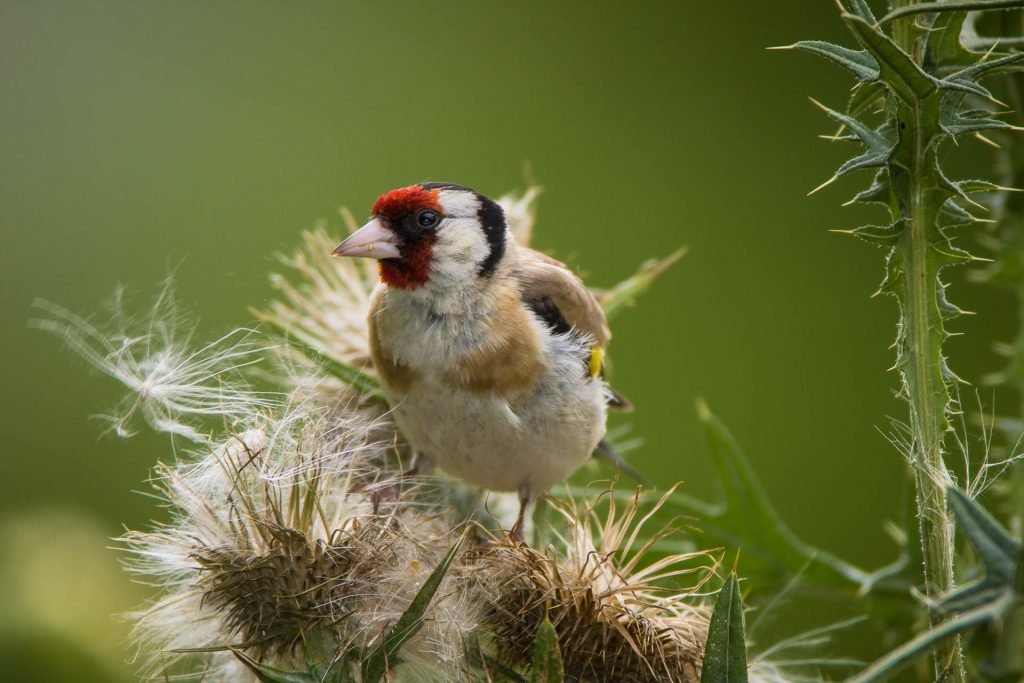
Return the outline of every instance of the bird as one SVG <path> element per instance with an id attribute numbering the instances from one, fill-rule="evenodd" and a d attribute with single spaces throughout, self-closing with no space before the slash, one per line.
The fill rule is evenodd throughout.
<path id="1" fill-rule="evenodd" d="M 370 220 L 332 250 L 333 256 L 377 259 L 380 281 L 369 298 L 368 327 L 370 356 L 397 425 L 416 455 L 411 472 L 427 473 L 436 465 L 447 473 L 489 490 L 517 492 L 520 510 L 509 537 L 522 543 L 527 510 L 540 495 L 572 474 L 596 451 L 617 459 L 605 441 L 607 407 L 625 407 L 625 401 L 604 382 L 603 365 L 611 333 L 599 302 L 582 281 L 562 262 L 515 242 L 500 204 L 467 186 L 444 182 L 424 182 L 386 192 L 373 204 Z"/>

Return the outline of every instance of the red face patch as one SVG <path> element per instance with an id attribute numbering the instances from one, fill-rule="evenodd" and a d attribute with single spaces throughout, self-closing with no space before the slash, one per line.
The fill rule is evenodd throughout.
<path id="1" fill-rule="evenodd" d="M 438 198 L 440 190 L 428 190 L 418 185 L 413 185 L 408 187 L 397 189 L 380 196 L 374 205 L 372 211 L 373 215 L 381 215 L 390 219 L 397 219 L 406 214 L 429 208 L 443 213 Z"/>
<path id="2" fill-rule="evenodd" d="M 432 246 L 436 240 L 436 236 L 429 236 L 403 249 L 403 255 L 401 259 L 384 259 L 379 262 L 379 273 L 382 281 L 388 286 L 401 289 L 414 290 L 428 282 L 431 268 Z"/>
<path id="3" fill-rule="evenodd" d="M 389 286 L 402 289 L 413 290 L 428 282 L 431 268 L 432 246 L 437 238 L 432 234 L 425 235 L 407 234 L 399 227 L 412 215 L 424 209 L 431 209 L 443 215 L 443 210 L 438 199 L 441 189 L 428 190 L 420 185 L 413 185 L 408 187 L 393 190 L 379 197 L 372 209 L 373 215 L 381 217 L 391 223 L 401 237 L 399 248 L 402 254 L 401 258 L 382 260 L 379 264 L 379 270 L 382 281 Z"/>

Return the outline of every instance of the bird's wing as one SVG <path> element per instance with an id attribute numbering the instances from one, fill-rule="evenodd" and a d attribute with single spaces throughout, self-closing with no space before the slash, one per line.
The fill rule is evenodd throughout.
<path id="1" fill-rule="evenodd" d="M 587 335 L 595 342 L 586 370 L 592 376 L 603 375 L 603 354 L 611 335 L 603 310 L 593 294 L 563 263 L 532 249 L 519 247 L 519 259 L 513 274 L 520 286 L 520 295 L 526 306 L 542 319 L 546 325 L 556 333 L 565 333 L 575 329 Z M 633 409 L 627 398 L 608 386 L 608 407 L 628 412 Z"/>
<path id="2" fill-rule="evenodd" d="M 525 304 L 545 322 L 554 332 L 563 333 L 574 329 L 589 336 L 601 350 L 605 348 L 611 336 L 604 313 L 595 297 L 577 277 L 563 263 L 529 248 L 520 247 L 518 261 L 512 274 L 519 282 L 521 296 Z"/>

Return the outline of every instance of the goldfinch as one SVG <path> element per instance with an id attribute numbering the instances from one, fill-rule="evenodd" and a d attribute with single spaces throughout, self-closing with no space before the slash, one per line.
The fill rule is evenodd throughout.
<path id="1" fill-rule="evenodd" d="M 372 219 L 333 250 L 333 255 L 378 259 L 381 283 L 372 294 L 368 317 L 371 357 L 397 424 L 417 454 L 416 472 L 438 465 L 447 472 L 486 489 L 519 492 L 520 511 L 510 536 L 520 542 L 529 503 L 579 468 L 604 441 L 607 405 L 616 400 L 602 379 L 602 359 L 611 334 L 602 310 L 594 296 L 563 263 L 514 242 L 500 204 L 471 189 L 451 183 L 423 183 L 387 192 L 373 206 Z"/>

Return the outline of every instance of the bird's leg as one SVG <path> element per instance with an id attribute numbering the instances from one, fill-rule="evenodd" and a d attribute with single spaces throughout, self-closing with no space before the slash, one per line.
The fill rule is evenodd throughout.
<path id="1" fill-rule="evenodd" d="M 404 481 L 421 474 L 426 475 L 433 471 L 434 464 L 431 458 L 424 453 L 416 452 L 414 456 L 413 465 L 399 473 L 397 478 L 372 491 L 371 496 L 373 504 L 373 511 L 376 515 L 381 502 L 385 500 L 392 502 L 399 500 L 401 487 Z"/>
<path id="2" fill-rule="evenodd" d="M 415 453 L 413 463 L 411 467 L 401 473 L 401 479 L 410 478 L 419 475 L 428 475 L 432 473 L 434 468 L 434 461 L 428 456 L 421 452 Z"/>
<path id="3" fill-rule="evenodd" d="M 521 544 L 524 540 L 524 530 L 526 514 L 532 500 L 529 489 L 525 486 L 520 488 L 519 493 L 519 497 L 520 507 L 517 519 L 510 533 L 511 540 Z"/>

